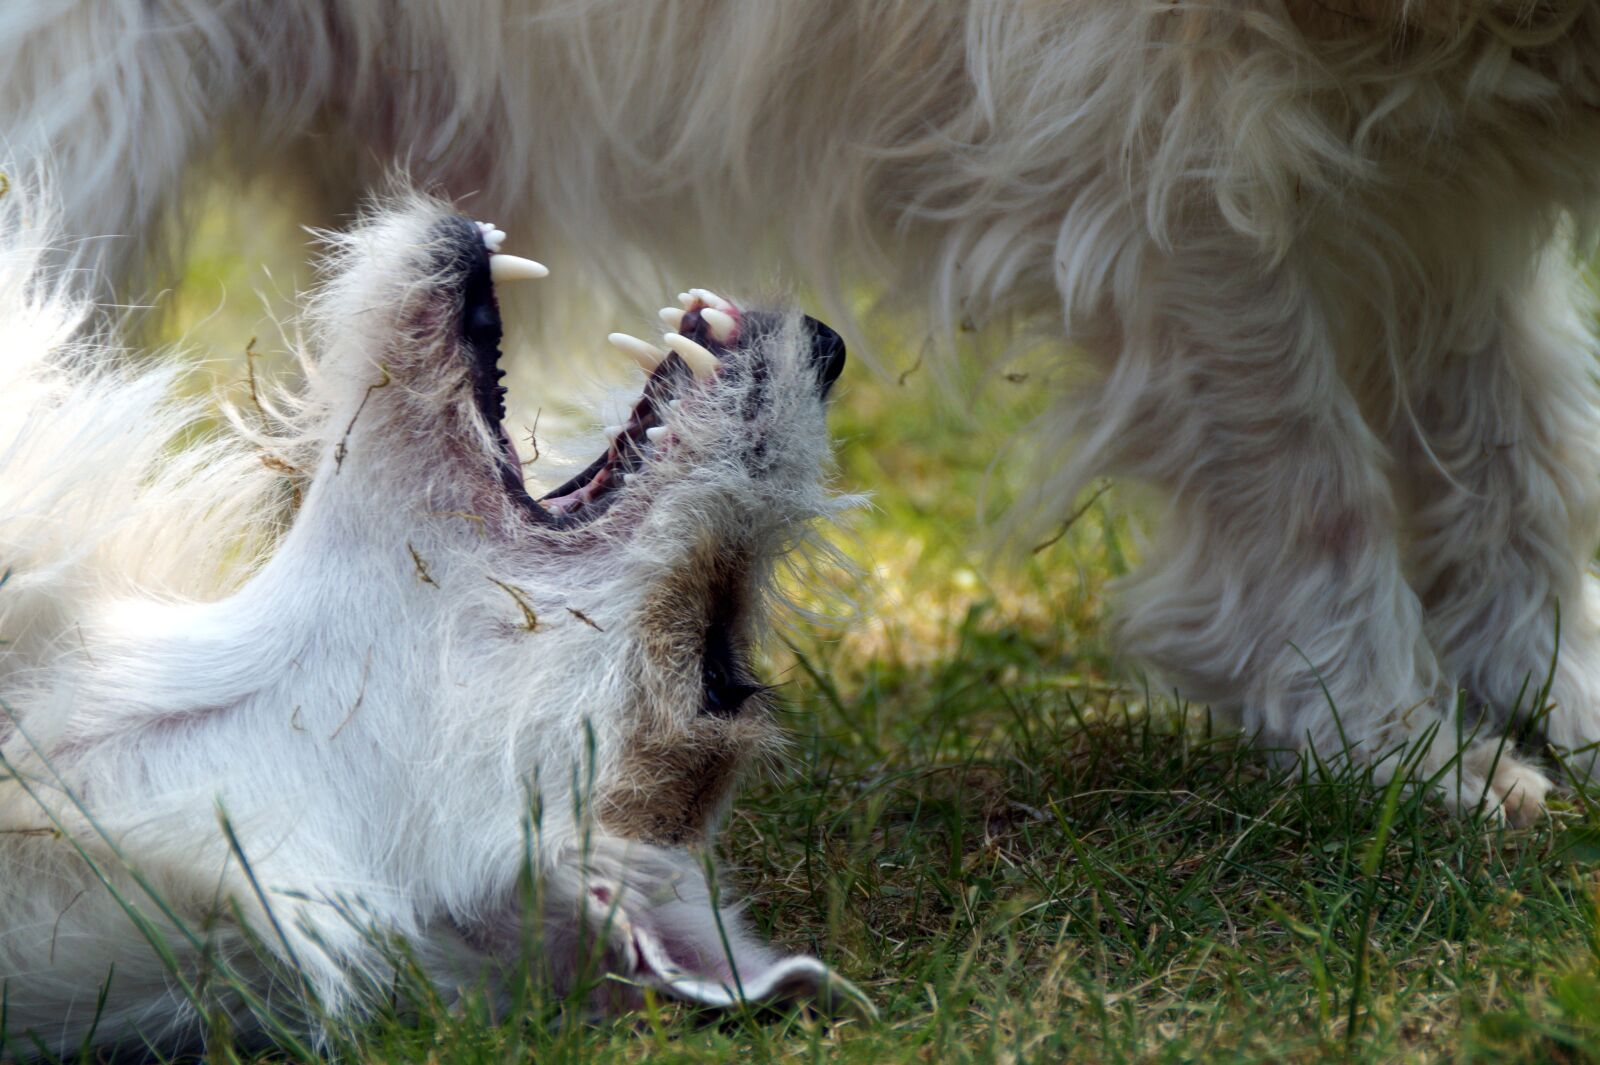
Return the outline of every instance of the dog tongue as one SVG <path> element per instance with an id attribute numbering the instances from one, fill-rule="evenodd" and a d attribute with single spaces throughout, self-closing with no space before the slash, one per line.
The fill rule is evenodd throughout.
<path id="1" fill-rule="evenodd" d="M 743 1002 L 752 1004 L 814 1001 L 829 1013 L 852 1013 L 876 1018 L 876 1008 L 864 992 L 818 959 L 800 955 L 769 957 L 766 949 L 738 960 L 736 975 L 728 964 L 727 955 L 733 950 L 731 939 L 713 973 L 692 973 L 677 964 L 653 929 L 635 927 L 630 932 L 641 969 L 633 977 L 674 997 L 712 1008 L 730 1008 Z"/>
<path id="2" fill-rule="evenodd" d="M 591 850 L 581 862 L 564 865 L 566 870 L 581 869 L 579 882 L 566 881 L 566 886 L 582 896 L 574 900 L 593 936 L 607 945 L 608 966 L 622 987 L 651 988 L 675 998 L 719 1010 L 745 1004 L 779 1004 L 810 1001 L 829 1012 L 876 1018 L 876 1009 L 864 992 L 815 957 L 780 954 L 748 931 L 736 908 L 718 906 L 705 868 L 687 851 L 604 840 L 591 842 Z M 608 999 L 610 1009 L 629 1003 L 630 995 Z"/>

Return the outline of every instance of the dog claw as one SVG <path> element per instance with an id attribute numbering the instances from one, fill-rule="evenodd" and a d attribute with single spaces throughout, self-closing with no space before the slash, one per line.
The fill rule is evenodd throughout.
<path id="1" fill-rule="evenodd" d="M 490 270 L 492 281 L 499 282 L 527 279 L 537 279 L 547 277 L 550 271 L 544 265 L 532 260 L 506 254 L 491 254 L 490 259 Z"/>
<path id="2" fill-rule="evenodd" d="M 681 330 L 683 320 L 687 312 L 683 308 L 675 307 L 664 307 L 658 313 L 663 324 L 669 329 L 675 331 Z"/>
<path id="3" fill-rule="evenodd" d="M 644 341 L 624 333 L 614 332 L 608 335 L 608 340 L 612 345 L 631 357 L 647 373 L 654 371 L 664 359 L 667 353 Z"/>
<path id="4" fill-rule="evenodd" d="M 710 378 L 720 367 L 720 362 L 714 354 L 702 345 L 676 332 L 668 332 L 664 338 L 669 348 L 683 359 L 697 379 L 704 380 Z"/>
<path id="5" fill-rule="evenodd" d="M 713 307 L 706 307 L 699 312 L 702 319 L 708 327 L 711 336 L 720 343 L 728 343 L 736 333 L 737 324 L 734 318 L 725 312 Z"/>

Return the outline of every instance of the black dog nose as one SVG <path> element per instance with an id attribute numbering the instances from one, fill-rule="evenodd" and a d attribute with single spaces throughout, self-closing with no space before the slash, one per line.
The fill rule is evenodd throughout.
<path id="1" fill-rule="evenodd" d="M 818 377 L 821 394 L 824 398 L 842 372 L 846 361 L 846 347 L 840 335 L 827 325 L 806 315 L 805 321 L 812 333 L 811 358 Z"/>

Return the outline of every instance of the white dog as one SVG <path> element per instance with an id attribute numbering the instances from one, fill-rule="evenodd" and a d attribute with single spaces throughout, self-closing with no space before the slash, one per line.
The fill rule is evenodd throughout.
<path id="1" fill-rule="evenodd" d="M 1158 485 L 1174 500 L 1165 533 L 1123 593 L 1116 623 L 1123 647 L 1190 698 L 1240 712 L 1247 732 L 1394 772 L 1406 746 L 1454 804 L 1536 814 L 1549 780 L 1515 753 L 1456 717 L 1458 699 L 1498 720 L 1536 710 L 1543 734 L 1571 754 L 1600 741 L 1600 630 L 1585 571 L 1600 532 L 1600 414 L 1587 309 L 1568 246 L 1589 237 L 1600 174 L 1600 0 L 946 0 L 942 2 L 597 0 L 67 0 L 10 4 L 0 16 L 0 124 L 16 149 L 56 159 L 77 234 L 153 233 L 201 160 L 308 177 L 340 201 L 396 159 L 488 212 L 535 216 L 542 235 L 569 246 L 633 249 L 733 277 L 777 263 L 836 293 L 859 277 L 931 308 L 935 325 L 1060 321 L 1099 375 L 1064 398 L 1039 483 L 1046 516 L 1063 514 L 1091 474 L 1104 471 Z M 86 252 L 120 280 L 147 249 L 126 239 Z"/>
<path id="2" fill-rule="evenodd" d="M 85 312 L 36 270 L 40 241 L 14 191 L 0 202 L 0 570 L 0 959 L 7 1037 L 18 1052 L 30 1030 L 53 1049 L 144 1040 L 170 1048 L 197 1036 L 219 1008 L 243 1028 L 353 1014 L 386 994 L 399 948 L 448 992 L 517 966 L 530 942 L 564 994 L 586 964 L 625 979 L 592 990 L 595 1005 L 627 1004 L 643 986 L 707 1004 L 851 990 L 813 959 L 774 954 L 717 905 L 695 850 L 712 829 L 741 765 L 773 746 L 776 727 L 747 660 L 778 596 L 773 573 L 839 503 L 824 489 L 824 396 L 845 358 L 838 334 L 801 315 L 748 312 L 699 289 L 671 312 L 670 352 L 619 334 L 612 339 L 647 370 L 642 396 L 596 463 L 543 499 L 531 499 L 501 423 L 500 320 L 493 280 L 542 274 L 539 264 L 495 252 L 505 235 L 414 195 L 370 216 L 337 243 L 311 315 L 310 384 L 264 451 L 236 436 L 175 448 L 203 411 L 173 397 L 174 365 L 134 372 L 101 346 L 75 338 Z M 538 877 L 543 916 L 524 925 L 525 873 Z M 317 1009 L 291 1012 L 302 982 Z"/>

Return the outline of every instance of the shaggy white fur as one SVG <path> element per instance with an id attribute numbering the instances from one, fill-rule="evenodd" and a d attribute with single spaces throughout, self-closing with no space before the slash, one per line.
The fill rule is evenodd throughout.
<path id="1" fill-rule="evenodd" d="M 930 309 L 935 329 L 997 321 L 1060 322 L 1101 374 L 1065 398 L 1041 445 L 1059 458 L 1040 481 L 1041 519 L 1062 513 L 1091 474 L 1107 471 L 1157 484 L 1175 500 L 1166 533 L 1124 595 L 1116 623 L 1126 649 L 1192 698 L 1237 710 L 1250 733 L 1393 770 L 1401 744 L 1425 745 L 1420 765 L 1456 804 L 1535 814 L 1549 781 L 1491 739 L 1472 740 L 1459 764 L 1458 692 L 1499 720 L 1537 710 L 1545 734 L 1585 769 L 1600 738 L 1600 635 L 1584 571 L 1600 531 L 1600 449 L 1588 306 L 1571 264 L 1571 242 L 1589 248 L 1600 163 L 1600 0 L 987 0 L 755 3 L 744 0 L 437 0 L 400 6 L 361 0 L 72 0 L 0 13 L 0 116 L 21 150 L 58 157 L 77 233 L 152 233 L 197 161 L 225 152 L 254 172 L 286 168 L 350 191 L 395 158 L 491 212 L 538 217 L 541 233 L 568 247 L 634 249 L 732 277 L 779 262 L 835 293 L 859 276 Z M 126 240 L 82 251 L 119 278 L 140 250 Z M 1548 706 L 1530 706 L 1554 660 Z"/>
<path id="2" fill-rule="evenodd" d="M 276 424 L 180 446 L 208 412 L 174 396 L 175 362 L 135 369 L 81 330 L 86 309 L 36 268 L 47 239 L 15 187 L 0 202 L 0 639 L 0 982 L 11 1049 L 24 1053 L 28 1029 L 53 1048 L 147 1040 L 169 1048 L 200 1035 L 216 1009 L 247 1029 L 296 1006 L 284 987 L 309 986 L 322 1016 L 345 1017 L 388 995 L 398 949 L 449 992 L 516 968 L 530 944 L 562 993 L 588 965 L 617 977 L 592 991 L 596 1007 L 633 1003 L 642 987 L 705 1003 L 854 992 L 814 959 L 775 954 L 714 900 L 699 853 L 743 764 L 774 744 L 776 727 L 746 661 L 777 603 L 774 573 L 839 503 L 826 492 L 823 395 L 844 361 L 837 334 L 800 315 L 742 311 L 700 290 L 687 297 L 672 355 L 636 341 L 631 348 L 651 372 L 632 419 L 596 464 L 543 503 L 528 498 L 500 426 L 499 317 L 492 279 L 537 271 L 487 248 L 502 238 L 419 196 L 403 197 L 338 237 L 308 320 L 307 390 L 278 400 Z M 532 873 L 543 915 L 527 924 L 521 886 Z M 286 1023 L 313 1027 L 319 1015 L 289 1012 Z"/>

